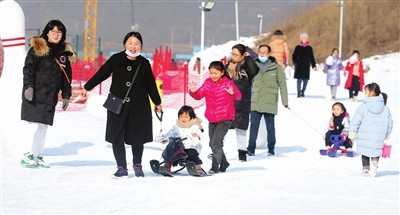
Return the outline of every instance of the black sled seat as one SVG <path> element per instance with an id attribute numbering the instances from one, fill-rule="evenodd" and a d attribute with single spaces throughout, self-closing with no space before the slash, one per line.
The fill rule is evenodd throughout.
<path id="1" fill-rule="evenodd" d="M 190 175 L 197 174 L 194 162 L 187 161 L 188 154 L 184 150 L 184 144 L 181 142 L 187 138 L 170 138 L 168 143 L 165 149 L 163 150 L 162 155 L 163 160 L 161 163 L 157 160 L 151 160 L 150 165 L 153 172 L 159 174 L 166 176 L 172 176 L 186 167 Z M 180 168 L 174 171 L 171 171 L 172 167 L 176 166 L 180 166 Z"/>

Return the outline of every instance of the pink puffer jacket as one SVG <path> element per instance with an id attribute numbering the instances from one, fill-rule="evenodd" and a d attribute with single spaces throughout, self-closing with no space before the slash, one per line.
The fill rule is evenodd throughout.
<path id="1" fill-rule="evenodd" d="M 189 93 L 194 99 L 199 100 L 205 97 L 206 101 L 206 107 L 205 116 L 210 123 L 215 123 L 228 120 L 235 120 L 235 113 L 234 100 L 241 100 L 241 93 L 237 87 L 232 80 L 226 77 L 222 77 L 221 79 L 216 82 L 212 81 L 210 78 L 206 79 L 203 85 L 194 93 L 190 92 Z M 226 90 L 229 86 L 233 87 L 234 94 L 230 95 Z"/>

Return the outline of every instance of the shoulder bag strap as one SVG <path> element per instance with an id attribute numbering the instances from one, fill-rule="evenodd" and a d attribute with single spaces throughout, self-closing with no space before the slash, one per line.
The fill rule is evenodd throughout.
<path id="1" fill-rule="evenodd" d="M 125 102 L 126 98 L 127 98 L 132 86 L 135 79 L 137 75 L 142 61 L 140 59 L 138 66 L 131 82 L 127 92 L 125 96 L 123 101 Z"/>
<path id="2" fill-rule="evenodd" d="M 57 58 L 55 58 L 55 60 L 57 63 L 59 67 L 62 71 L 64 74 L 64 75 L 66 78 L 69 84 L 71 84 L 71 82 L 68 77 L 63 67 L 60 62 L 59 62 Z"/>

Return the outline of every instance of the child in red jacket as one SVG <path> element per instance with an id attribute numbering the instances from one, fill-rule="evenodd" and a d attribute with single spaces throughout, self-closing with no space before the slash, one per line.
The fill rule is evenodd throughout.
<path id="1" fill-rule="evenodd" d="M 209 144 L 212 150 L 213 155 L 212 158 L 212 166 L 209 172 L 212 173 L 225 172 L 229 165 L 226 159 L 223 149 L 223 140 L 232 122 L 235 118 L 235 113 L 234 100 L 241 100 L 241 93 L 233 81 L 229 77 L 229 76 L 225 70 L 223 63 L 219 61 L 212 61 L 209 66 L 209 73 L 210 77 L 206 79 L 202 86 L 196 90 L 196 85 L 192 82 L 189 87 L 189 93 L 194 99 L 199 100 L 205 97 L 206 101 L 206 107 L 205 116 L 209 122 L 209 137 L 210 141 Z"/>
<path id="2" fill-rule="evenodd" d="M 345 70 L 349 72 L 347 80 L 345 84 L 345 89 L 349 89 L 349 98 L 351 102 L 356 101 L 357 101 L 358 92 L 363 90 L 364 82 L 364 73 L 363 64 L 361 60 L 360 59 L 360 54 L 358 50 L 354 50 L 352 54 L 352 56 L 347 63 Z"/>

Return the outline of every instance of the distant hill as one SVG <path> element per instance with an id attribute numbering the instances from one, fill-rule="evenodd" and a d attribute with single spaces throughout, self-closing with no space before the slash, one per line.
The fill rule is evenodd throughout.
<path id="1" fill-rule="evenodd" d="M 155 48 L 162 46 L 172 46 L 174 53 L 192 53 L 192 46 L 200 46 L 201 15 L 200 0 L 150 0 L 146 1 L 132 0 L 99 0 L 97 14 L 97 37 L 101 39 L 100 44 L 101 50 L 107 54 L 111 51 L 123 49 L 122 40 L 124 35 L 131 30 L 132 23 L 137 23 L 144 38 L 144 52 L 154 52 Z M 27 38 L 37 34 L 37 32 L 42 30 L 47 21 L 51 19 L 60 19 L 66 26 L 69 34 L 67 39 L 81 51 L 83 46 L 83 34 L 85 26 L 85 0 L 66 1 L 62 0 L 34 0 L 30 1 L 22 0 L 18 2 L 24 11 L 26 20 Z M 259 24 L 258 13 L 263 15 L 262 29 L 264 33 L 271 25 L 284 22 L 294 16 L 302 13 L 306 10 L 321 4 L 321 1 L 272 1 L 238 0 L 239 28 L 240 36 L 248 37 L 259 34 Z M 214 44 L 222 44 L 236 39 L 235 10 L 235 0 L 217 1 L 212 11 L 205 13 L 205 46 L 210 46 Z"/>
<path id="2" fill-rule="evenodd" d="M 348 58 L 355 49 L 359 50 L 362 58 L 364 58 L 378 54 L 382 54 L 396 52 L 400 52 L 400 1 L 396 0 L 388 0 L 374 1 L 344 1 L 344 6 L 342 48 L 342 59 Z M 277 29 L 282 30 L 288 39 L 288 44 L 292 53 L 294 48 L 299 42 L 299 34 L 306 31 L 310 37 L 310 43 L 314 50 L 314 53 L 318 62 L 324 62 L 326 58 L 331 52 L 332 49 L 339 46 L 339 28 L 340 10 L 335 1 L 322 4 L 317 7 L 297 16 L 286 22 L 272 26 L 268 32 L 273 32 Z M 268 43 L 271 35 L 258 41 L 257 45 Z"/>

